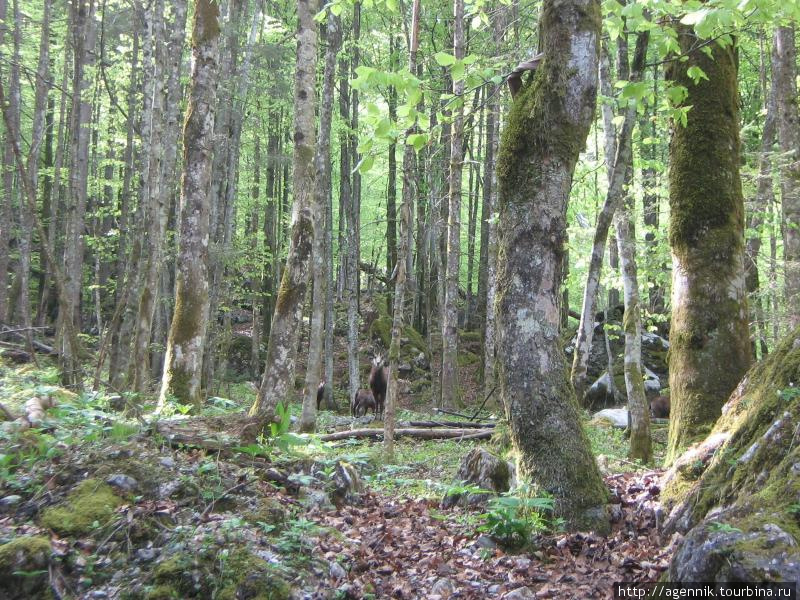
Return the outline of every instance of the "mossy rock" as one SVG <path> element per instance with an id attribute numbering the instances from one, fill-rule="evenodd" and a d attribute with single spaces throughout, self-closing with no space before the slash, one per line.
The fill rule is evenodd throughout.
<path id="1" fill-rule="evenodd" d="M 276 529 L 280 529 L 285 525 L 287 518 L 287 509 L 280 501 L 275 498 L 267 497 L 260 501 L 256 508 L 245 515 L 246 519 L 253 524 L 264 523 L 271 526 Z"/>
<path id="2" fill-rule="evenodd" d="M 170 600 L 174 598 L 189 598 L 225 600 L 237 600 L 244 598 L 251 600 L 288 600 L 291 596 L 291 587 L 275 567 L 243 548 L 228 549 L 227 557 L 222 557 L 217 549 L 210 548 L 198 554 L 179 553 L 168 558 L 155 567 L 153 579 L 155 584 L 147 596 L 147 600 Z"/>
<path id="3" fill-rule="evenodd" d="M 94 528 L 95 524 L 104 525 L 112 518 L 117 508 L 124 503 L 123 499 L 115 495 L 111 487 L 97 479 L 87 479 L 78 484 L 68 495 L 65 504 L 48 508 L 42 513 L 41 522 L 42 526 L 46 527 L 62 535 L 81 535 L 89 532 Z"/>
<path id="4" fill-rule="evenodd" d="M 238 334 L 233 336 L 228 347 L 226 355 L 227 361 L 227 371 L 226 376 L 236 375 L 240 376 L 249 374 L 251 369 L 252 347 L 252 337 Z"/>
<path id="5" fill-rule="evenodd" d="M 25 536 L 14 539 L 10 542 L 0 546 L 0 597 L 8 600 L 49 599 L 53 597 L 49 589 L 48 566 L 50 562 L 51 549 L 49 540 L 43 536 Z"/>
<path id="6" fill-rule="evenodd" d="M 410 360 L 414 358 L 421 352 L 429 359 L 427 348 L 424 339 L 421 334 L 412 327 L 407 325 L 402 328 L 401 338 L 406 341 L 401 345 L 401 360 Z M 369 338 L 380 343 L 387 351 L 391 342 L 392 319 L 387 316 L 383 316 L 373 321 L 369 328 Z"/>

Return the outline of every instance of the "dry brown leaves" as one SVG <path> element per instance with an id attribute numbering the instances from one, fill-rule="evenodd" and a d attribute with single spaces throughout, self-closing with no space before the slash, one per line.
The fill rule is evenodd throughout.
<path id="1" fill-rule="evenodd" d="M 347 597 L 360 598 L 372 593 L 376 598 L 462 598 L 467 599 L 500 598 L 518 588 L 527 587 L 533 594 L 519 597 L 554 598 L 609 598 L 614 581 L 653 581 L 668 567 L 669 555 L 664 551 L 656 527 L 655 511 L 658 507 L 658 473 L 612 475 L 605 479 L 612 493 L 613 530 L 610 536 L 602 537 L 585 533 L 561 534 L 540 539 L 536 551 L 511 556 L 498 548 L 485 550 L 476 542 L 478 534 L 458 521 L 459 509 L 442 514 L 429 501 L 388 497 L 372 493 L 365 494 L 362 506 L 349 506 L 314 517 L 317 522 L 338 532 L 319 539 L 316 552 L 329 561 L 341 563 L 345 570 L 333 570 L 330 578 L 319 582 L 318 591 L 338 589 Z"/>

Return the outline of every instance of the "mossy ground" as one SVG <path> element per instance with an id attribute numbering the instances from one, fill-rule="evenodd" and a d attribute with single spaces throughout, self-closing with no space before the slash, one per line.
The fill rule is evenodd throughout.
<path id="1" fill-rule="evenodd" d="M 124 503 L 123 499 L 116 495 L 110 486 L 97 479 L 92 478 L 82 481 L 70 492 L 63 504 L 47 508 L 42 514 L 40 522 L 43 526 L 62 535 L 81 535 L 89 532 L 94 528 L 104 526 L 114 517 L 116 509 Z"/>

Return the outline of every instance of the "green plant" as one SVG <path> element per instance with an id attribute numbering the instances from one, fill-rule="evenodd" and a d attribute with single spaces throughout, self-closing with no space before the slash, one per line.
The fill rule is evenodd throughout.
<path id="1" fill-rule="evenodd" d="M 713 522 L 709 526 L 710 530 L 714 532 L 729 533 L 740 533 L 743 531 L 741 529 L 734 527 L 727 523 Z"/>
<path id="2" fill-rule="evenodd" d="M 478 531 L 486 533 L 508 548 L 520 548 L 528 544 L 532 535 L 547 528 L 547 522 L 542 515 L 542 511 L 553 511 L 553 498 L 541 497 L 529 497 L 509 495 L 504 495 L 491 499 L 487 512 L 480 515 L 486 522 L 477 528 Z"/>

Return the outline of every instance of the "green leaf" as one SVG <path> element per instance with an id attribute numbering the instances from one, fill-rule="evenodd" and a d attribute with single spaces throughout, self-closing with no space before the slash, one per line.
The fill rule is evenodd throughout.
<path id="1" fill-rule="evenodd" d="M 356 170 L 362 175 L 366 174 L 372 167 L 375 159 L 374 155 L 364 155 L 356 166 L 354 170 L 355 172 Z"/>
<path id="2" fill-rule="evenodd" d="M 454 80 L 459 80 L 463 78 L 465 71 L 465 66 L 463 61 L 457 61 L 452 67 L 451 71 L 451 75 Z"/>
<path id="3" fill-rule="evenodd" d="M 687 69 L 687 75 L 692 79 L 695 84 L 698 84 L 702 79 L 709 80 L 707 76 L 701 68 L 697 66 L 692 66 Z"/>
<path id="4" fill-rule="evenodd" d="M 439 52 L 434 55 L 434 58 L 439 65 L 444 67 L 453 65 L 456 61 L 455 57 L 447 53 L 443 52 Z"/>
<path id="5" fill-rule="evenodd" d="M 407 136 L 406 140 L 406 144 L 411 146 L 417 151 L 421 150 L 427 143 L 428 139 L 428 133 L 418 133 L 416 134 L 412 134 Z"/>

